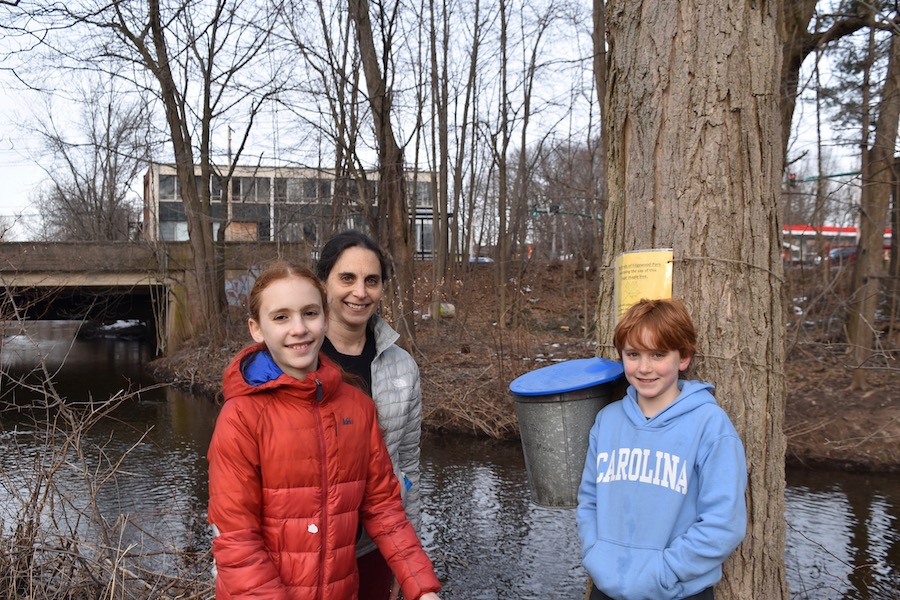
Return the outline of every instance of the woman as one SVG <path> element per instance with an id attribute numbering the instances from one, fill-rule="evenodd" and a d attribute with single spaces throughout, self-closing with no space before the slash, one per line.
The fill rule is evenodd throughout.
<path id="1" fill-rule="evenodd" d="M 383 294 L 388 272 L 387 261 L 381 248 L 369 237 L 355 230 L 338 233 L 322 247 L 317 267 L 317 275 L 325 284 L 329 308 L 329 326 L 322 352 L 360 380 L 364 388 L 374 399 L 380 425 L 401 489 L 407 516 L 418 531 L 419 525 L 419 462 L 422 407 L 418 366 L 407 352 L 395 344 L 399 336 L 376 312 Z M 357 558 L 360 575 L 360 600 L 385 600 L 396 598 L 398 585 L 392 582 L 391 570 L 371 540 L 364 533 L 357 546 Z"/>
<path id="2" fill-rule="evenodd" d="M 408 599 L 438 600 L 439 583 L 399 499 L 400 485 L 394 474 L 370 399 L 357 388 L 344 382 L 340 368 L 319 353 L 328 324 L 325 288 L 311 270 L 279 262 L 260 274 L 251 292 L 249 330 L 257 344 L 243 349 L 225 371 L 224 385 L 225 402 L 216 423 L 209 450 L 209 521 L 217 532 L 212 545 L 217 568 L 216 595 L 218 599 L 241 598 L 353 600 L 357 595 L 355 548 L 359 525 L 364 526 L 384 549 Z"/>

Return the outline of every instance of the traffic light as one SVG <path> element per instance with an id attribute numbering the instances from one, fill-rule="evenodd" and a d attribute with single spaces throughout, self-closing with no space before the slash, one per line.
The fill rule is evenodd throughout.
<path id="1" fill-rule="evenodd" d="M 790 173 L 789 176 L 789 187 L 794 188 L 796 187 L 797 181 L 796 174 L 794 173 Z"/>

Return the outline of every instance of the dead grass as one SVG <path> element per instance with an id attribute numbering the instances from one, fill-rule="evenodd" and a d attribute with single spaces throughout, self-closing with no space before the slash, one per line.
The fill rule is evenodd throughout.
<path id="1" fill-rule="evenodd" d="M 594 356 L 593 303 L 598 283 L 566 263 L 530 265 L 520 282 L 510 286 L 510 297 L 517 303 L 519 318 L 516 327 L 502 328 L 498 325 L 493 267 L 481 264 L 451 285 L 445 301 L 455 305 L 454 319 L 417 320 L 417 339 L 412 351 L 420 366 L 424 401 L 423 427 L 428 431 L 512 439 L 518 436 L 514 402 L 507 386 L 519 375 L 556 361 Z M 849 291 L 847 272 L 827 273 L 795 270 L 787 272 L 787 398 L 785 424 L 789 463 L 813 467 L 900 472 L 900 378 L 895 349 L 886 348 L 866 365 L 870 391 L 849 393 L 852 371 L 846 352 L 844 325 Z M 233 328 L 232 342 L 220 348 L 197 347 L 154 363 L 150 368 L 158 379 L 215 397 L 219 393 L 222 371 L 239 347 L 248 340 L 241 322 Z M 421 262 L 417 284 L 418 306 L 427 307 L 431 294 L 430 265 Z"/>

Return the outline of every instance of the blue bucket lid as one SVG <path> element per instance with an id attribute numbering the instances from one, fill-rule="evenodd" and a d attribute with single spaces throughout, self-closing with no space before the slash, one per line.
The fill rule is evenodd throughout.
<path id="1" fill-rule="evenodd" d="M 595 357 L 584 359 L 576 359 L 555 364 L 521 375 L 510 383 L 510 391 L 514 394 L 522 396 L 530 396 L 560 394 L 590 387 L 611 381 L 620 377 L 624 371 L 623 365 L 617 361 Z"/>

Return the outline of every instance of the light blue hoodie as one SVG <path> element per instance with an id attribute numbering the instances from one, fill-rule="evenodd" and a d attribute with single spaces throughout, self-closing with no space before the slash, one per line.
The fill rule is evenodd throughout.
<path id="1" fill-rule="evenodd" d="M 582 562 L 599 590 L 618 600 L 659 600 L 683 598 L 697 593 L 721 580 L 721 565 L 745 536 L 747 515 L 744 495 L 747 481 L 747 468 L 742 442 L 725 412 L 716 403 L 708 382 L 679 380 L 680 393 L 676 401 L 649 420 L 640 411 L 634 386 L 629 386 L 626 397 L 601 409 L 590 432 L 589 448 L 578 494 L 577 525 L 582 544 Z"/>

